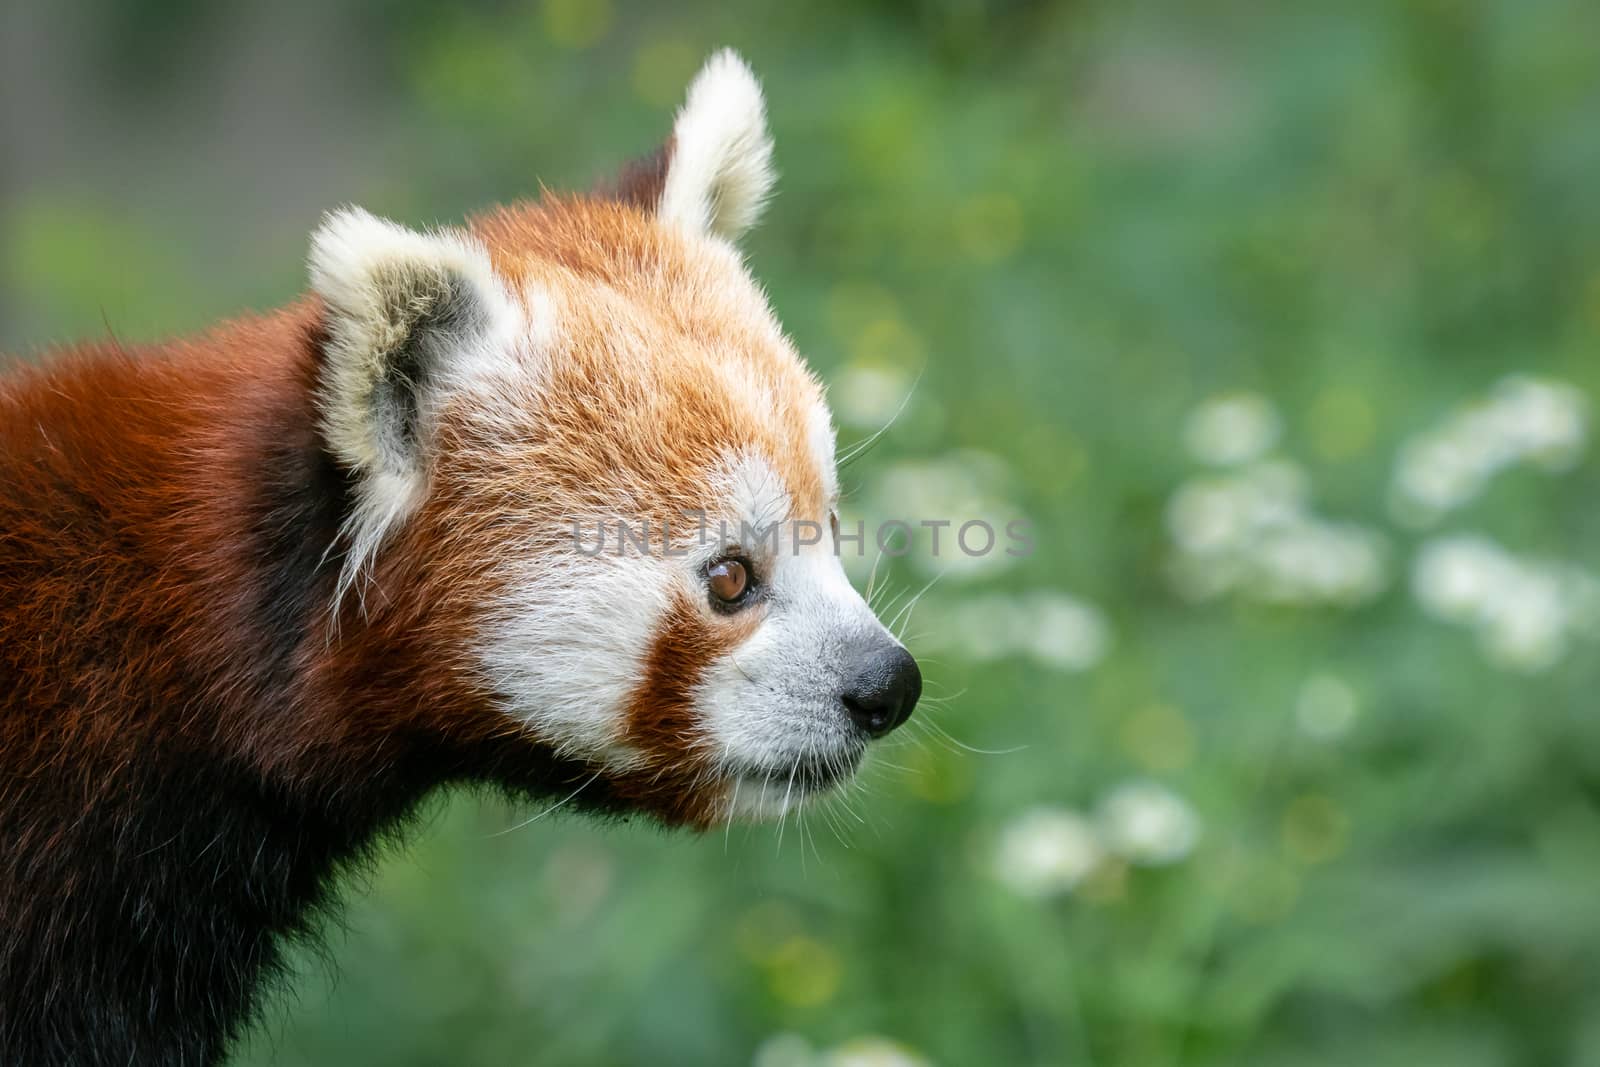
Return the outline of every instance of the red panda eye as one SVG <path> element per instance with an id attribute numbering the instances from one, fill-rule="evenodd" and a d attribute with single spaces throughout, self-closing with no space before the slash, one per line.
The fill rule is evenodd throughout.
<path id="1" fill-rule="evenodd" d="M 725 559 L 714 563 L 707 569 L 707 580 L 712 596 L 726 605 L 739 601 L 749 587 L 749 571 L 745 564 L 737 559 Z"/>

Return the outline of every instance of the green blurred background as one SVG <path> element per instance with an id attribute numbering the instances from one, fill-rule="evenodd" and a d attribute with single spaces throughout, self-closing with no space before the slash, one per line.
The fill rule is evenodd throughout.
<path id="1" fill-rule="evenodd" d="M 419 225 L 548 188 L 584 187 L 662 138 L 689 76 L 715 46 L 737 46 L 766 82 L 782 184 L 748 255 L 800 347 L 829 382 L 846 446 L 899 419 L 847 473 L 855 517 L 1029 517 L 1039 546 L 1031 558 L 887 560 L 889 618 L 947 567 L 900 625 L 923 660 L 933 696 L 850 795 L 784 827 L 733 828 L 701 838 L 553 816 L 468 794 L 437 798 L 411 845 L 351 882 L 348 905 L 234 1058 L 237 1064 L 825 1064 L 1600 1064 L 1600 715 L 1596 715 L 1600 470 L 1586 446 L 1600 365 L 1600 6 L 1586 0 L 1033 3 L 1005 0 L 665 5 L 547 0 L 490 4 L 9 1 L 0 14 L 0 345 L 18 352 L 85 335 L 163 336 L 298 293 L 307 235 L 323 210 L 350 201 Z"/>

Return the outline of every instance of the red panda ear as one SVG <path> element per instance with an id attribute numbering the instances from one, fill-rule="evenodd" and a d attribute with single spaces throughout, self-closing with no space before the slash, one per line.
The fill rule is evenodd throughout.
<path id="1" fill-rule="evenodd" d="M 654 152 L 629 162 L 613 181 L 602 184 L 595 192 L 595 196 L 624 203 L 650 213 L 655 213 L 658 209 L 674 145 L 671 137 Z"/>
<path id="2" fill-rule="evenodd" d="M 467 235 L 449 232 L 419 233 L 351 207 L 329 215 L 313 237 L 310 258 L 311 287 L 324 301 L 327 338 L 316 391 L 322 432 L 331 454 L 356 475 L 356 509 L 349 522 L 350 554 L 356 568 L 375 551 L 385 532 L 414 508 L 424 492 L 433 413 L 452 382 L 466 373 L 484 351 L 487 339 L 510 312 L 485 250 Z"/>
<path id="3" fill-rule="evenodd" d="M 627 169 L 615 188 L 617 198 L 642 205 L 653 205 L 659 218 L 696 232 L 737 239 L 757 221 L 776 179 L 772 164 L 772 142 L 767 129 L 763 96 L 754 75 L 736 52 L 724 50 L 712 55 L 690 85 L 684 106 L 678 112 L 671 137 L 661 150 Z"/>

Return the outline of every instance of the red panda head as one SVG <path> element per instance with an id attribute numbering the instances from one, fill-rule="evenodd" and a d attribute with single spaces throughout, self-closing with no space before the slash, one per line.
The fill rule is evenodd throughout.
<path id="1" fill-rule="evenodd" d="M 774 179 L 759 85 L 736 55 L 715 55 L 694 81 L 666 146 L 601 197 L 553 198 L 494 211 L 461 229 L 418 233 L 353 209 L 331 215 L 312 242 L 312 285 L 325 304 L 327 339 L 317 390 L 324 440 L 354 480 L 338 597 L 365 597 L 368 572 L 426 541 L 436 563 L 429 587 L 463 619 L 464 644 L 442 668 L 472 677 L 509 728 L 590 769 L 627 803 L 671 821 L 704 825 L 722 817 L 772 815 L 850 775 L 869 741 L 902 723 L 920 695 L 918 667 L 848 582 L 831 535 L 838 495 L 832 425 L 821 387 L 802 362 L 731 243 L 756 220 Z"/>

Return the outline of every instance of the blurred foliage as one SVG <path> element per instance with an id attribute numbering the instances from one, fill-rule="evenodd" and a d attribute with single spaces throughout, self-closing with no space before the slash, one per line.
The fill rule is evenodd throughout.
<path id="1" fill-rule="evenodd" d="M 538 191 L 583 186 L 657 141 L 700 58 L 722 44 L 740 48 L 766 82 L 783 181 L 748 256 L 800 346 L 833 386 L 846 446 L 905 411 L 849 472 L 857 515 L 885 514 L 908 491 L 1031 518 L 1039 550 L 1030 559 L 955 571 L 922 597 L 909 630 L 936 696 L 850 797 L 779 829 L 735 827 L 700 838 L 508 808 L 491 798 L 442 797 L 413 844 L 352 884 L 348 908 L 235 1060 L 241 1064 L 981 1063 L 1106 1064 L 1600 1064 L 1600 678 L 1585 591 L 1600 560 L 1600 466 L 1587 456 L 1584 404 L 1451 422 L 1515 374 L 1600 396 L 1600 6 L 1580 0 L 1124 3 L 957 0 L 661 5 L 575 0 L 456 5 L 387 0 L 362 7 L 362 44 L 404 116 L 404 133 L 367 206 L 420 222 Z M 1 267 L 44 336 L 192 328 L 225 305 L 291 296 L 286 263 L 185 261 L 185 217 L 147 228 L 54 190 L 21 190 Z M 1460 425 L 1481 481 L 1424 521 L 1395 504 L 1397 463 L 1417 436 Z M 180 2 L 93 24 L 148 48 L 215 22 Z M 1455 550 L 1436 590 L 1413 564 L 1441 538 L 1468 534 L 1521 561 Z M 937 568 L 925 553 L 883 565 L 902 606 Z M 1371 551 L 1359 584 L 1326 562 L 1352 530 Z M 1232 547 L 1178 581 L 1187 542 L 1214 544 L 1220 524 Z M 1221 589 L 1204 586 L 1224 565 L 1244 568 Z"/>

